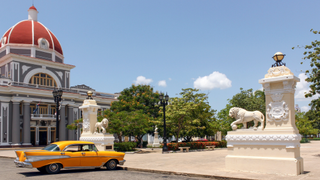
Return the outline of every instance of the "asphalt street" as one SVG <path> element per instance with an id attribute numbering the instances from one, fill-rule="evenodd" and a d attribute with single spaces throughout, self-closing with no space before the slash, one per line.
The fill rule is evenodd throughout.
<path id="1" fill-rule="evenodd" d="M 118 169 L 113 171 L 104 169 L 84 170 L 63 170 L 58 174 L 45 174 L 41 173 L 35 168 L 31 169 L 23 168 L 16 168 L 13 162 L 13 159 L 7 158 L 0 158 L 0 180 L 11 180 L 30 179 L 53 180 L 60 179 L 69 180 L 67 179 L 74 180 L 104 179 L 111 180 L 158 180 L 162 179 L 173 180 L 208 180 L 208 178 L 194 177 L 183 176 L 175 175 L 169 175 L 156 173 L 152 173 L 132 171 L 122 170 L 123 169 L 118 167 Z"/>

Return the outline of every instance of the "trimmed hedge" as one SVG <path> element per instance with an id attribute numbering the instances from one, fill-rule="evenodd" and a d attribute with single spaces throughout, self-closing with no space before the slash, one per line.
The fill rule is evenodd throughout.
<path id="1" fill-rule="evenodd" d="M 310 140 L 306 138 L 302 138 L 300 142 L 301 143 L 310 143 Z"/>
<path id="2" fill-rule="evenodd" d="M 308 139 L 311 140 L 320 140 L 320 138 L 314 138 L 312 139 Z"/>
<path id="3" fill-rule="evenodd" d="M 114 150 L 117 151 L 123 151 L 121 152 L 126 151 L 135 151 L 136 146 L 137 148 L 137 143 L 135 142 L 124 142 L 120 143 L 114 143 Z"/>
<path id="4" fill-rule="evenodd" d="M 173 150 L 175 151 L 179 149 L 179 147 L 190 147 L 190 149 L 204 149 L 207 147 L 205 146 L 210 146 L 214 145 L 216 147 L 226 147 L 226 141 L 213 141 L 211 142 L 185 142 L 173 143 L 169 143 L 167 144 L 168 148 L 168 150 Z"/>

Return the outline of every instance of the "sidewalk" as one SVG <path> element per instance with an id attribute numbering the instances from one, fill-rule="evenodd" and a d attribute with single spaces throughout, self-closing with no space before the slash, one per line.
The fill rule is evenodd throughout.
<path id="1" fill-rule="evenodd" d="M 129 170 L 149 172 L 155 172 L 167 174 L 178 174 L 190 176 L 209 177 L 214 177 L 224 179 L 252 179 L 275 180 L 281 179 L 286 180 L 318 180 L 320 176 L 319 165 L 320 167 L 320 141 L 311 141 L 311 143 L 307 143 L 301 144 L 301 155 L 304 160 L 304 174 L 297 176 L 289 176 L 269 174 L 251 172 L 235 171 L 230 171 L 225 169 L 225 157 L 228 153 L 226 148 L 221 149 L 217 148 L 213 151 L 203 151 L 183 153 L 170 153 L 162 154 L 160 149 L 154 151 L 144 150 L 150 153 L 127 153 L 125 156 L 126 162 L 123 168 Z M 0 150 L 0 157 L 4 157 L 15 158 L 14 149 Z"/>

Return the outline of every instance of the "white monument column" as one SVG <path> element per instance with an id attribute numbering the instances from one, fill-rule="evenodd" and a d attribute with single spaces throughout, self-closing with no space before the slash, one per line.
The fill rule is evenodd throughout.
<path id="1" fill-rule="evenodd" d="M 226 157 L 226 168 L 232 170 L 236 170 L 260 172 L 272 174 L 297 175 L 301 174 L 304 170 L 303 159 L 300 155 L 300 144 L 301 136 L 295 124 L 295 119 L 294 96 L 296 84 L 299 80 L 288 68 L 281 63 L 282 58 L 275 67 L 270 68 L 264 78 L 258 81 L 263 85 L 265 90 L 266 104 L 266 118 L 265 116 L 266 125 L 264 130 L 260 129 L 238 129 L 234 131 L 229 131 L 226 137 L 228 150 L 228 154 Z"/>
<path id="2" fill-rule="evenodd" d="M 152 147 L 160 147 L 158 136 L 157 128 L 158 129 L 156 126 L 154 134 L 154 138 Z"/>
<path id="3" fill-rule="evenodd" d="M 82 110 L 83 118 L 83 125 L 82 123 L 83 130 L 82 134 L 80 136 L 80 140 L 83 141 L 89 141 L 95 143 L 95 144 L 99 151 L 112 150 L 113 150 L 114 139 L 113 135 L 105 132 L 105 130 L 101 132 L 97 132 L 98 126 L 96 128 L 96 124 L 102 124 L 97 122 L 97 111 L 101 107 L 97 105 L 96 101 L 91 98 L 93 92 L 89 91 L 88 92 L 88 99 L 84 100 L 83 104 L 78 108 Z"/>

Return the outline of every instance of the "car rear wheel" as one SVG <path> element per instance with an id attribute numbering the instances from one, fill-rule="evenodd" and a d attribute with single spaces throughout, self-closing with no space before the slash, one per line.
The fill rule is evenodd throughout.
<path id="1" fill-rule="evenodd" d="M 56 174 L 60 172 L 61 166 L 60 164 L 56 163 L 48 165 L 46 167 L 46 172 L 49 174 Z"/>
<path id="2" fill-rule="evenodd" d="M 107 169 L 110 170 L 115 170 L 117 167 L 117 161 L 115 160 L 111 160 L 107 162 L 106 165 Z"/>

